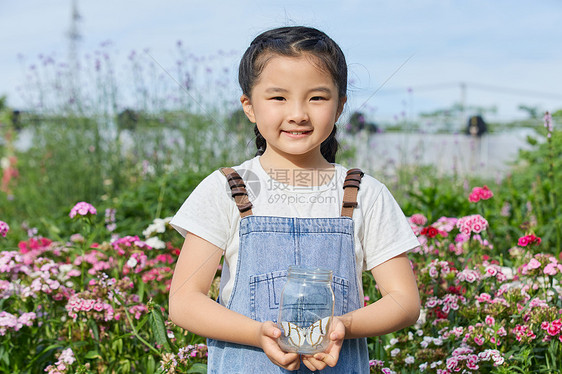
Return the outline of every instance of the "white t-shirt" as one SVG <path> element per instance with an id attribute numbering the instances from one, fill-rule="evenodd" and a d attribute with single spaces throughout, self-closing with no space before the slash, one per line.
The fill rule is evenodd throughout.
<path id="1" fill-rule="evenodd" d="M 252 206 L 253 215 L 310 218 L 323 218 L 340 217 L 344 190 L 343 185 L 348 170 L 336 163 L 334 177 L 329 180 L 309 182 L 318 175 L 311 170 L 297 171 L 276 171 L 272 178 L 262 167 L 258 156 L 234 167 L 244 180 Z M 381 182 L 366 174 L 362 179 L 357 198 L 358 204 L 353 213 L 355 237 L 354 246 L 357 267 L 358 285 L 362 284 L 361 272 L 374 267 L 400 254 L 419 246 L 418 241 L 401 209 L 387 188 Z M 226 177 L 217 170 L 204 179 L 188 197 L 170 223 L 184 237 L 188 231 L 224 250 L 224 264 L 221 275 L 227 280 L 222 289 L 221 303 L 226 305 L 232 291 L 238 258 L 240 213 L 231 195 Z M 294 172 L 294 185 L 281 183 L 289 178 L 288 172 Z M 316 183 L 314 187 L 304 186 Z"/>

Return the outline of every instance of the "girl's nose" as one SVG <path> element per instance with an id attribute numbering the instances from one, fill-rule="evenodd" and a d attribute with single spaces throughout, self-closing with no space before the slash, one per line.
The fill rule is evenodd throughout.
<path id="1" fill-rule="evenodd" d="M 298 124 L 306 122 L 310 119 L 309 118 L 308 112 L 305 106 L 299 103 L 294 103 L 291 107 L 288 114 L 288 118 L 289 122 L 295 123 Z"/>

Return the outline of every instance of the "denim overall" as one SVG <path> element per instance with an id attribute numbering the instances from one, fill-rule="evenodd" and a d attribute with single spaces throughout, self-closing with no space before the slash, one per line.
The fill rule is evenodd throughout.
<path id="1" fill-rule="evenodd" d="M 329 269 L 333 271 L 332 287 L 335 295 L 334 315 L 342 315 L 361 307 L 354 249 L 354 228 L 351 216 L 356 203 L 356 196 L 362 174 L 359 169 L 350 169 L 344 185 L 344 204 L 341 218 L 294 218 L 251 215 L 251 208 L 242 179 L 233 169 L 225 168 L 223 172 L 227 177 L 234 197 L 241 213 L 239 254 L 234 286 L 227 307 L 258 321 L 277 321 L 281 293 L 287 278 L 287 270 L 290 265 L 300 265 Z M 208 373 L 312 373 L 302 362 L 298 371 L 288 371 L 272 363 L 260 348 L 208 339 Z M 366 339 L 344 339 L 337 366 L 325 368 L 322 373 L 358 374 L 369 373 L 369 362 Z"/>

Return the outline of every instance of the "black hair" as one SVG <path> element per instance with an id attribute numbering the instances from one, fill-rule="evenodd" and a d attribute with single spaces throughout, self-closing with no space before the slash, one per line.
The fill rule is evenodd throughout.
<path id="1" fill-rule="evenodd" d="M 347 89 L 347 65 L 344 54 L 338 45 L 326 34 L 314 28 L 298 26 L 284 27 L 269 30 L 257 36 L 252 42 L 242 57 L 239 68 L 239 83 L 243 93 L 250 98 L 252 89 L 270 58 L 278 55 L 292 57 L 298 57 L 304 53 L 308 53 L 315 57 L 324 69 L 331 75 L 337 88 L 340 103 L 346 97 Z M 328 162 L 335 163 L 335 156 L 339 145 L 336 138 L 337 129 L 335 125 L 329 137 L 321 144 L 321 153 Z M 256 139 L 257 155 L 264 154 L 266 147 L 266 141 L 260 133 L 256 124 L 254 128 Z"/>

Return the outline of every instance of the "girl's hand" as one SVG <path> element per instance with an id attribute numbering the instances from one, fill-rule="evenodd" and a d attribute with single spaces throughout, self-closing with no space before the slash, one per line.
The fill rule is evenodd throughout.
<path id="1" fill-rule="evenodd" d="M 258 337 L 259 345 L 264 352 L 271 361 L 278 366 L 291 371 L 299 369 L 300 365 L 300 357 L 298 353 L 287 353 L 281 350 L 277 342 L 277 338 L 281 337 L 281 332 L 272 321 L 266 321 L 261 324 Z"/>
<path id="2" fill-rule="evenodd" d="M 317 353 L 312 356 L 306 355 L 302 355 L 302 360 L 306 367 L 312 371 L 321 370 L 327 366 L 334 367 L 338 361 L 340 352 L 346 332 L 344 324 L 339 317 L 334 317 L 331 324 L 329 336 L 330 342 L 327 348 L 324 352 Z"/>

